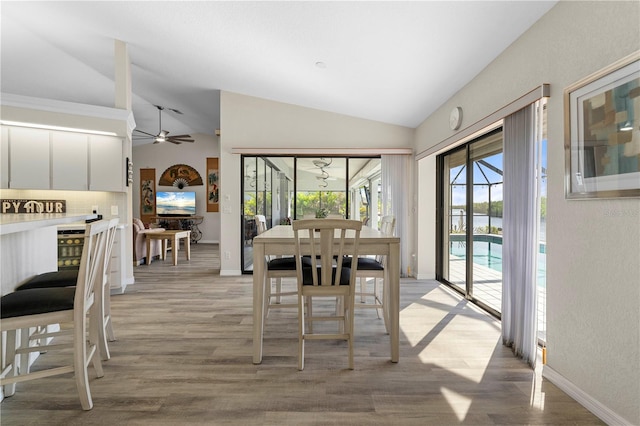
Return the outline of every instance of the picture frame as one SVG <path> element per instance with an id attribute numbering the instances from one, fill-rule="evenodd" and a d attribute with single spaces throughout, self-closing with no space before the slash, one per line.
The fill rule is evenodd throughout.
<path id="1" fill-rule="evenodd" d="M 633 197 L 640 197 L 640 50 L 586 77 L 566 88 L 564 92 L 565 149 L 565 199 L 591 199 Z"/>

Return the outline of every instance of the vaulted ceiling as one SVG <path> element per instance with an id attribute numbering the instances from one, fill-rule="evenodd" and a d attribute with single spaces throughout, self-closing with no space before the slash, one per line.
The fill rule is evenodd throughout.
<path id="1" fill-rule="evenodd" d="M 173 134 L 202 133 L 212 135 L 219 126 L 219 97 L 222 90 L 414 128 L 473 78 L 557 2 L 529 1 L 323 2 L 255 2 L 191 1 L 169 2 L 131 1 L 113 2 L 3 1 L 1 23 L 1 91 L 7 93 L 113 107 L 114 103 L 114 38 L 127 43 L 132 67 L 133 110 L 138 129 L 154 133 L 158 131 L 158 105 L 180 110 L 182 115 L 167 110 L 163 115 L 163 127 Z"/>

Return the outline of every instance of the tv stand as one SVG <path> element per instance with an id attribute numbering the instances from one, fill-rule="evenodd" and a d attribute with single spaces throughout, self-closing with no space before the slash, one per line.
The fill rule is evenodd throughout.
<path id="1" fill-rule="evenodd" d="M 152 217 L 160 227 L 171 230 L 191 230 L 191 236 L 190 238 L 192 243 L 197 243 L 202 237 L 202 233 L 197 226 L 203 222 L 203 216 L 194 216 L 152 216 Z"/>

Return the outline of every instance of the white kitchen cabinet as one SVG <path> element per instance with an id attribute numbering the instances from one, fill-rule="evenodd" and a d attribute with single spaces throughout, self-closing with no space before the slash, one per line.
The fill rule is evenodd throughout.
<path id="1" fill-rule="evenodd" d="M 110 290 L 111 294 L 119 294 L 124 293 L 127 284 L 126 269 L 126 247 L 124 242 L 125 232 L 125 225 L 118 225 L 115 236 L 113 246 L 111 260 L 110 283 Z"/>
<path id="2" fill-rule="evenodd" d="M 9 143 L 8 130 L 4 125 L 0 129 L 0 188 L 7 189 L 9 184 L 9 152 L 8 147 Z"/>
<path id="3" fill-rule="evenodd" d="M 88 190 L 88 136 L 80 133 L 60 132 L 53 131 L 51 134 L 51 145 L 52 189 L 61 190 Z"/>
<path id="4" fill-rule="evenodd" d="M 9 138 L 9 188 L 16 189 L 51 189 L 50 168 L 50 132 L 46 130 L 16 127 L 11 127 L 8 132 Z"/>
<path id="5" fill-rule="evenodd" d="M 125 182 L 125 171 L 123 151 L 123 139 L 118 137 L 91 135 L 79 133 L 8 126 L 2 126 L 0 138 L 0 188 L 23 189 L 41 189 L 122 192 L 126 191 Z"/>
<path id="6" fill-rule="evenodd" d="M 124 178 L 123 143 L 121 138 L 106 136 L 99 136 L 89 135 L 89 168 L 90 172 L 89 183 L 89 190 L 94 191 L 101 191 L 120 192 L 125 191 Z"/>

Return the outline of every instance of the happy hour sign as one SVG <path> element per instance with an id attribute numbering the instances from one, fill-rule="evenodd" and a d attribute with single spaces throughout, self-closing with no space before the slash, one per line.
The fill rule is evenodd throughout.
<path id="1" fill-rule="evenodd" d="M 53 213 L 66 213 L 66 200 L 39 200 L 17 199 L 0 199 L 1 211 L 4 214 L 30 214 Z"/>

